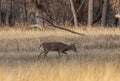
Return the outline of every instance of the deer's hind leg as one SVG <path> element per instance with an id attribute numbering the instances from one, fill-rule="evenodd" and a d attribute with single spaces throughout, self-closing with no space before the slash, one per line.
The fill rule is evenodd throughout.
<path id="1" fill-rule="evenodd" d="M 60 55 L 61 51 L 58 51 L 58 55 L 60 56 L 62 55 Z"/>
<path id="2" fill-rule="evenodd" d="M 62 51 L 62 53 L 66 54 L 67 55 L 69 54 L 65 51 Z"/>

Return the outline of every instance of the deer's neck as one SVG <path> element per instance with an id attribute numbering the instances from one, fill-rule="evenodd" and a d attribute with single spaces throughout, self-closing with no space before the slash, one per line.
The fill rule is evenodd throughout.
<path id="1" fill-rule="evenodd" d="M 71 44 L 68 48 L 69 50 L 73 48 L 72 47 Z"/>

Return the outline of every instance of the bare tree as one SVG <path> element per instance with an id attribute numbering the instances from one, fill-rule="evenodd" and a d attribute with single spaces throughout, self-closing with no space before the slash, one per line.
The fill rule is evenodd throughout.
<path id="1" fill-rule="evenodd" d="M 120 0 L 118 0 L 118 12 L 119 14 L 118 25 L 120 28 Z"/>
<path id="2" fill-rule="evenodd" d="M 2 14 L 1 9 L 1 2 L 2 4 L 1 0 L 0 1 L 0 27 L 2 24 L 2 15 L 1 12 Z"/>
<path id="3" fill-rule="evenodd" d="M 116 14 L 115 16 L 117 19 L 117 26 L 120 27 L 120 14 Z"/>
<path id="4" fill-rule="evenodd" d="M 25 25 L 27 22 L 27 2 L 28 1 L 24 0 L 24 19 Z"/>
<path id="5" fill-rule="evenodd" d="M 93 1 L 95 0 L 89 0 L 88 7 L 88 26 L 92 26 L 93 24 Z"/>
<path id="6" fill-rule="evenodd" d="M 5 19 L 5 25 L 7 25 L 7 26 L 11 26 L 11 23 L 12 23 L 12 9 L 14 8 L 12 7 L 14 5 L 12 4 L 13 3 L 13 0 L 5 1 L 6 4 L 5 4 L 6 9 L 5 9 L 5 18 L 4 19 Z M 4 8 L 2 10 L 4 10 Z M 3 13 L 2 16 L 3 16 Z M 2 4 L 3 4 L 3 3 Z M 3 5 L 2 5 L 3 6 Z"/>
<path id="7" fill-rule="evenodd" d="M 104 0 L 102 13 L 101 26 L 105 26 L 106 25 L 106 21 L 107 11 L 108 4 L 108 0 Z"/>
<path id="8" fill-rule="evenodd" d="M 10 6 L 9 10 L 10 8 L 9 15 L 9 24 L 10 26 L 14 26 L 15 25 L 15 21 L 13 13 L 13 8 L 14 0 L 10 0 Z"/>
<path id="9" fill-rule="evenodd" d="M 76 11 L 75 10 L 73 0 L 70 0 L 71 8 L 73 14 L 74 20 L 74 24 L 76 28 L 78 24 Z"/>
<path id="10" fill-rule="evenodd" d="M 6 3 L 6 9 L 7 7 L 6 12 L 6 25 L 9 26 L 9 22 L 10 14 L 10 9 L 11 1 L 13 0 L 10 0 L 10 4 L 9 1 L 7 5 Z"/>
<path id="11" fill-rule="evenodd" d="M 42 6 L 43 5 L 39 4 L 39 0 L 30 0 L 31 3 L 35 11 L 35 14 L 36 18 L 35 16 L 36 20 L 36 24 L 34 26 L 39 28 L 42 29 L 43 27 L 43 19 L 39 18 L 42 16 L 42 11 L 41 10 Z"/>
<path id="12" fill-rule="evenodd" d="M 120 0 L 30 0 L 34 2 L 31 2 L 30 4 L 29 0 L 0 0 L 0 23 L 2 23 L 4 25 L 9 25 L 13 24 L 18 25 L 26 23 L 33 24 L 35 24 L 36 27 L 43 28 L 43 20 L 45 23 L 47 22 L 39 17 L 43 17 L 53 23 L 57 25 L 61 25 L 62 22 L 64 26 L 69 24 L 65 22 L 72 21 L 73 21 L 75 26 L 77 26 L 79 22 L 84 25 L 88 24 L 89 25 L 93 25 L 94 23 L 99 25 L 99 24 L 103 25 L 114 26 L 118 26 L 120 22 L 120 19 L 114 17 L 115 14 L 119 14 L 120 12 L 120 7 L 117 10 L 118 5 L 120 6 Z M 107 19 L 105 15 L 107 9 Z M 101 18 L 102 16 L 102 20 L 100 23 Z M 104 8 L 103 5 L 103 1 L 104 2 Z M 31 6 L 34 6 L 34 9 L 32 9 L 33 7 Z M 94 10 L 94 15 L 93 12 L 93 8 Z M 89 2 L 89 6 L 88 8 L 88 4 Z M 107 5 L 109 6 L 105 6 L 105 5 L 109 4 Z M 33 23 L 31 22 L 32 20 L 33 22 Z M 94 7 L 93 5 L 94 2 Z M 31 12 L 29 11 L 32 10 Z M 46 26 L 48 26 L 47 24 Z M 107 7 L 109 8 L 106 8 Z"/>

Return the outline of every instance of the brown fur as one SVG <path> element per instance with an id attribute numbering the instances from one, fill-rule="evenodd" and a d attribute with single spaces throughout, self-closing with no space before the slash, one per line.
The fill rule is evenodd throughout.
<path id="1" fill-rule="evenodd" d="M 61 42 L 46 42 L 46 43 L 43 43 L 40 45 L 40 49 L 42 48 L 42 51 L 41 54 L 38 56 L 38 59 L 40 55 L 44 53 L 44 59 L 48 53 L 49 51 L 57 51 L 60 56 L 60 53 L 63 53 L 67 55 L 67 52 L 65 52 L 71 50 L 75 52 L 77 52 L 76 47 L 75 47 L 75 44 L 67 45 L 67 44 Z M 40 50 L 41 51 L 41 50 Z"/>

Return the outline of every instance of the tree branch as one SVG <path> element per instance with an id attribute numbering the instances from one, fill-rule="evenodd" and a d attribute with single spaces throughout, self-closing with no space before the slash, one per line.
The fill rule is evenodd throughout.
<path id="1" fill-rule="evenodd" d="M 80 35 L 85 36 L 85 34 L 80 33 L 67 29 L 60 26 L 58 26 L 54 24 L 45 18 L 41 17 L 38 17 L 42 19 L 51 25 L 55 28 L 63 30 L 70 32 L 74 34 L 76 34 Z"/>

